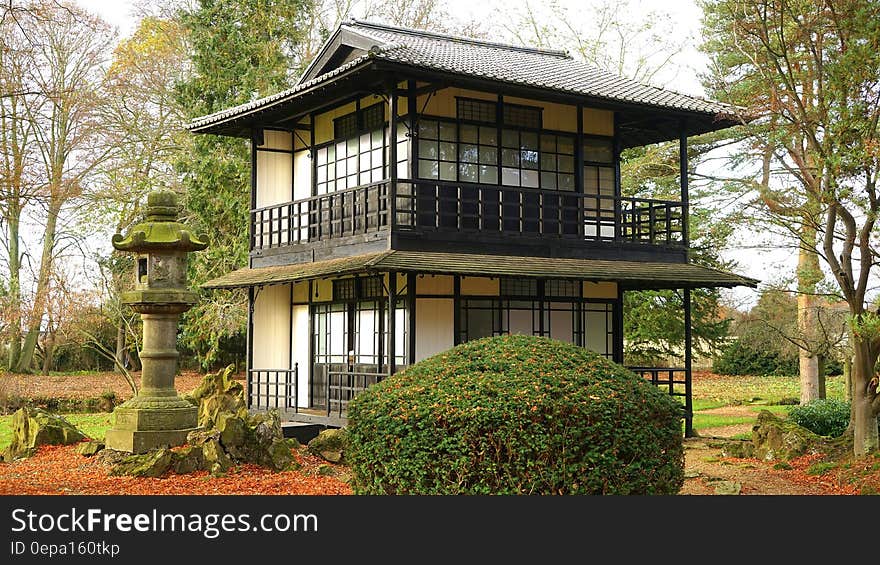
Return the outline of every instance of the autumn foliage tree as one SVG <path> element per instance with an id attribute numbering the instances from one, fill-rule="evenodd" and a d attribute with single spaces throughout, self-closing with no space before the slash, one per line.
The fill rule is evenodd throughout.
<path id="1" fill-rule="evenodd" d="M 880 154 L 880 4 L 867 0 L 712 0 L 703 3 L 706 16 L 707 50 L 713 57 L 713 72 L 708 79 L 716 97 L 743 106 L 758 119 L 746 126 L 757 160 L 769 155 L 783 168 L 786 182 L 777 184 L 772 198 L 800 211 L 796 220 L 769 209 L 779 223 L 796 222 L 807 229 L 793 228 L 800 235 L 799 245 L 820 258 L 830 272 L 849 310 L 853 356 L 851 433 L 857 458 L 878 450 L 877 418 L 880 408 L 875 368 L 880 350 L 880 315 L 870 307 L 869 291 L 879 248 L 875 233 L 880 204 L 877 183 Z"/>

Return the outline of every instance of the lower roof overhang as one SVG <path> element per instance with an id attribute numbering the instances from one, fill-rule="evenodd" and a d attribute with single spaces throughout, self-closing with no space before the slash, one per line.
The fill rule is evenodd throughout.
<path id="1" fill-rule="evenodd" d="M 731 287 L 743 286 L 755 288 L 758 280 L 693 264 L 557 258 L 391 250 L 317 262 L 257 268 L 243 268 L 204 283 L 201 288 L 227 289 L 270 285 L 363 273 L 367 274 L 393 272 L 424 274 L 493 277 L 515 277 L 580 280 L 595 282 L 616 282 L 625 290 Z"/>

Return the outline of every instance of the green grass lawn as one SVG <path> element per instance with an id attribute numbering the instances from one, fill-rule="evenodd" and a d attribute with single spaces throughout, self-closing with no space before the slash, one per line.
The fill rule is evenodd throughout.
<path id="1" fill-rule="evenodd" d="M 756 422 L 758 413 L 762 410 L 767 410 L 779 416 L 787 416 L 789 406 L 783 406 L 756 406 L 750 407 L 751 416 L 730 416 L 711 414 L 705 414 L 695 413 L 693 423 L 694 429 L 698 431 L 702 429 L 744 424 L 752 424 Z"/>
<path id="2" fill-rule="evenodd" d="M 762 410 L 767 410 L 779 416 L 787 416 L 789 408 L 800 398 L 800 385 L 798 376 L 730 376 L 697 380 L 692 387 L 694 416 L 693 425 L 698 434 L 703 429 L 734 425 L 756 423 L 758 413 Z M 826 377 L 826 397 L 844 399 L 845 380 L 842 376 Z M 728 416 L 712 414 L 701 414 L 700 411 L 723 407 L 726 406 L 748 406 L 752 415 L 746 416 Z"/>
<path id="3" fill-rule="evenodd" d="M 106 430 L 110 428 L 112 413 L 101 412 L 103 413 L 89 413 L 63 414 L 64 417 L 84 433 L 93 438 L 103 440 Z M 0 450 L 5 449 L 11 440 L 12 436 L 12 415 L 4 415 L 0 417 Z"/>

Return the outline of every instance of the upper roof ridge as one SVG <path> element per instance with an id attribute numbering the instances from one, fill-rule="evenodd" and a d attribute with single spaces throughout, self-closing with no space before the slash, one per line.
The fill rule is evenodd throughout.
<path id="1" fill-rule="evenodd" d="M 456 35 L 402 27 L 365 20 L 352 18 L 342 23 L 344 25 L 359 26 L 387 31 L 404 33 L 427 38 L 436 39 L 509 50 L 546 55 L 563 58 L 572 59 L 571 55 L 567 51 L 520 46 Z"/>

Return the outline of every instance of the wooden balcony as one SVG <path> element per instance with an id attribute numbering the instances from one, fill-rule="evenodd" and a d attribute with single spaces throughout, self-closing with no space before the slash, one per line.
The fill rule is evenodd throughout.
<path id="1" fill-rule="evenodd" d="M 250 246 L 252 253 L 263 254 L 264 250 L 321 243 L 327 244 L 347 238 L 372 236 L 375 240 L 388 233 L 418 242 L 417 246 L 465 240 L 471 246 L 516 242 L 542 245 L 562 243 L 570 248 L 583 244 L 594 245 L 615 243 L 640 246 L 655 246 L 684 251 L 685 243 L 682 229 L 687 210 L 681 202 L 639 198 L 619 197 L 527 188 L 420 180 L 399 180 L 395 184 L 385 181 L 253 210 Z"/>

